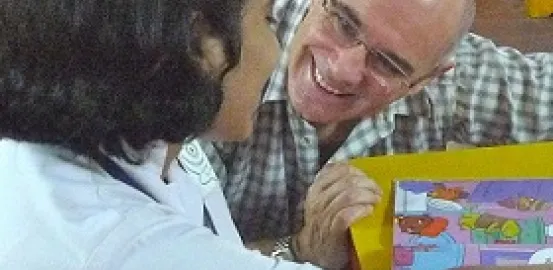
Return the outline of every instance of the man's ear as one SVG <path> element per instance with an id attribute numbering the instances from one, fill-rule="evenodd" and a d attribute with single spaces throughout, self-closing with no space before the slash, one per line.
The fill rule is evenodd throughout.
<path id="1" fill-rule="evenodd" d="M 434 79 L 442 75 L 455 67 L 455 62 L 454 58 L 448 58 L 450 59 L 444 61 L 436 67 L 430 72 L 426 75 L 410 86 L 409 94 L 412 95 L 418 93 Z"/>

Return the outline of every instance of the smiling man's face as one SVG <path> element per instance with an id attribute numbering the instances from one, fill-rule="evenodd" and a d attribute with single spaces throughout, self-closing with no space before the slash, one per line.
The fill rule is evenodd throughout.
<path id="1" fill-rule="evenodd" d="M 291 50 L 290 63 L 288 69 L 288 93 L 293 107 L 307 121 L 317 124 L 329 124 L 372 116 L 396 100 L 421 89 L 431 78 L 445 70 L 451 63 L 443 60 L 452 43 L 456 38 L 461 24 L 464 4 L 464 0 L 312 0 L 310 9 L 294 40 Z"/>

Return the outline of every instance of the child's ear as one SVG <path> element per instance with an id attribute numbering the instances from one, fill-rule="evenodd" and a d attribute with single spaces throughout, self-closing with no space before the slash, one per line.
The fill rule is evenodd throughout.
<path id="1" fill-rule="evenodd" d="M 197 62 L 201 69 L 209 74 L 218 76 L 224 71 L 228 63 L 223 42 L 220 38 L 215 37 L 211 33 L 212 28 L 201 13 L 197 12 L 191 16 L 189 23 L 192 25 L 192 31 L 189 43 L 187 46 L 187 52 L 191 58 Z"/>

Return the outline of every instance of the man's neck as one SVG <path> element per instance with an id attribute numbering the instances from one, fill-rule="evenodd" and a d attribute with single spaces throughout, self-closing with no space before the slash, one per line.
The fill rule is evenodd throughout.
<path id="1" fill-rule="evenodd" d="M 323 125 L 315 124 L 314 125 L 317 131 L 319 152 L 319 163 L 322 167 L 334 154 L 347 138 L 353 129 L 359 122 L 359 120 L 351 120 L 343 122 L 338 123 L 326 124 Z"/>

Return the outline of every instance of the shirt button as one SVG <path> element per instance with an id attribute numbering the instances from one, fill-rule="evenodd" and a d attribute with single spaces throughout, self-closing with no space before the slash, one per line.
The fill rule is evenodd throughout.
<path id="1" fill-rule="evenodd" d="M 311 139 L 309 137 L 305 136 L 304 138 L 303 136 L 303 143 L 306 144 L 311 144 Z"/>

